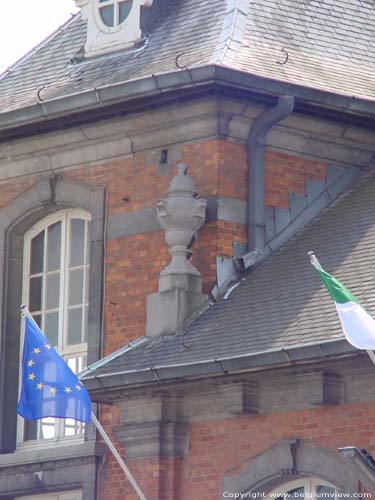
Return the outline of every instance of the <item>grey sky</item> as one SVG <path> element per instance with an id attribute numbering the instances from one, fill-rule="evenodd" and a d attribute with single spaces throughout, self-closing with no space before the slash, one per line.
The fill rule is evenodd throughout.
<path id="1" fill-rule="evenodd" d="M 8 1 L 4 3 L 0 20 L 0 74 L 29 51 L 70 18 L 71 13 L 78 12 L 74 0 L 21 0 L 20 2 Z"/>

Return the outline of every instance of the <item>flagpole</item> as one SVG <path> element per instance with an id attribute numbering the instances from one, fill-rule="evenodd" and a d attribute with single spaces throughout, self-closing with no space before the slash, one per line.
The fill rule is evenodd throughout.
<path id="1" fill-rule="evenodd" d="M 26 305 L 21 305 L 20 308 L 21 314 L 24 318 L 28 317 L 33 323 L 39 327 L 35 321 L 31 314 L 27 308 Z"/>
<path id="2" fill-rule="evenodd" d="M 129 470 L 118 452 L 109 437 L 100 423 L 93 412 L 91 412 L 91 420 L 102 437 L 112 453 L 131 484 L 138 495 L 140 500 L 148 500 L 143 493 Z M 30 319 L 35 325 L 39 327 L 25 305 L 21 305 L 20 309 L 22 316 Z"/>
<path id="3" fill-rule="evenodd" d="M 98 420 L 93 412 L 92 412 L 91 416 L 91 420 L 109 448 L 112 453 L 131 484 L 141 500 L 147 500 L 143 493 L 139 487 L 133 476 L 120 455 L 113 444 L 106 432 Z"/>

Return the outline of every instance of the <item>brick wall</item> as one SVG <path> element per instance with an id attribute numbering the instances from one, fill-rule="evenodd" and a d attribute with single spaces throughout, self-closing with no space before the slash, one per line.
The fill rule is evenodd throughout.
<path id="1" fill-rule="evenodd" d="M 175 166 L 180 160 L 189 165 L 189 172 L 201 197 L 214 196 L 223 196 L 245 201 L 247 197 L 247 159 L 245 146 L 222 140 L 211 140 L 182 146 L 179 160 L 172 163 L 167 175 L 158 175 L 158 166 L 154 161 L 150 161 L 151 155 L 144 153 L 137 154 L 134 158 L 108 162 L 102 165 L 69 170 L 64 173 L 64 178 L 107 186 L 108 191 L 108 215 L 118 215 L 156 206 L 156 200 L 165 195 L 175 171 Z M 146 295 L 156 291 L 160 272 L 169 261 L 169 255 L 162 230 L 149 233 L 130 236 L 107 242 L 107 264 L 105 318 L 106 322 L 105 355 L 133 340 L 145 333 Z M 325 179 L 325 164 L 270 151 L 266 151 L 265 169 L 265 204 L 287 208 L 291 192 L 304 193 L 307 177 Z M 202 273 L 204 293 L 209 293 L 216 283 L 216 256 L 231 257 L 234 242 L 247 243 L 247 229 L 245 225 L 226 221 L 212 221 L 203 226 L 193 250 L 192 262 Z M 0 203 L 3 207 L 16 196 L 31 187 L 36 180 L 31 177 L 0 185 Z"/>
<path id="2" fill-rule="evenodd" d="M 323 407 L 314 409 L 284 412 L 255 416 L 240 416 L 236 418 L 221 420 L 208 420 L 192 424 L 190 452 L 188 457 L 183 460 L 162 459 L 136 460 L 128 460 L 127 464 L 149 500 L 217 500 L 221 492 L 223 476 L 228 473 L 237 474 L 251 458 L 256 456 L 283 439 L 292 438 L 299 438 L 307 442 L 336 450 L 341 447 L 352 446 L 366 449 L 371 453 L 375 453 L 375 403 L 360 404 L 336 407 Z M 128 500 L 138 499 L 128 482 L 122 476 L 110 455 L 102 480 L 102 488 L 101 500 L 119 500 L 124 497 Z"/>
<path id="3" fill-rule="evenodd" d="M 155 459 L 128 462 L 148 499 L 217 499 L 221 488 L 221 480 L 224 473 L 283 438 L 293 435 L 310 439 L 319 434 L 321 443 L 335 448 L 334 439 L 325 435 L 320 423 L 325 410 L 316 410 L 307 412 L 251 418 L 245 417 L 223 421 L 209 421 L 193 425 L 190 455 L 187 460 Z M 108 243 L 107 291 L 112 303 L 106 307 L 106 351 L 110 352 L 121 345 L 125 338 L 130 340 L 144 331 L 145 296 L 156 289 L 159 272 L 169 260 L 162 231 L 150 234 L 130 237 Z M 182 158 L 190 167 L 189 173 L 192 177 L 200 196 L 220 195 L 245 201 L 247 197 L 247 168 L 245 147 L 223 141 L 212 141 L 182 147 Z M 265 196 L 268 206 L 288 207 L 290 192 L 305 194 L 306 178 L 324 179 L 326 172 L 325 164 L 267 151 L 266 158 Z M 202 273 L 204 290 L 207 294 L 215 284 L 216 256 L 228 257 L 232 255 L 233 241 L 245 243 L 247 239 L 247 226 L 225 221 L 214 221 L 204 225 L 194 248 L 193 263 Z M 109 455 L 108 464 L 103 471 L 101 499 L 137 498 L 128 482 L 123 478 L 113 458 Z M 154 205 L 154 200 L 164 194 L 173 174 L 160 178 L 148 173 L 142 181 L 143 191 L 152 193 L 153 199 L 139 200 L 133 209 Z M 116 425 L 111 408 L 105 408 L 103 415 L 103 421 L 109 431 Z M 132 181 L 139 184 L 140 180 L 132 177 L 123 183 L 130 194 L 133 190 Z M 350 435 L 348 430 L 337 439 L 338 446 L 347 444 Z M 112 203 L 117 203 L 122 192 L 118 191 L 117 199 L 112 195 Z M 115 209 L 121 211 L 121 204 Z M 326 420 L 331 421 L 332 414 Z"/>
<path id="4" fill-rule="evenodd" d="M 109 163 L 105 165 L 68 171 L 65 175 L 66 178 L 105 185 L 108 189 L 108 215 L 115 215 L 155 207 L 157 199 L 164 196 L 175 173 L 175 167 L 179 160 L 189 165 L 189 173 L 201 197 L 214 196 L 225 196 L 245 200 L 247 188 L 247 175 L 246 152 L 244 147 L 223 141 L 212 140 L 205 142 L 181 146 L 181 159 L 172 163 L 169 175 L 158 175 L 157 164 L 150 163 L 149 156 L 141 153 L 134 158 Z M 146 300 L 147 294 L 157 291 L 159 273 L 170 260 L 164 237 L 163 230 L 149 233 L 124 237 L 107 243 L 107 264 L 106 287 L 107 298 L 105 310 L 106 329 L 105 344 L 105 355 L 111 352 L 145 333 Z M 244 244 L 247 238 L 246 227 L 240 224 L 222 221 L 212 221 L 204 226 L 193 249 L 192 263 L 202 272 L 204 293 L 209 293 L 216 284 L 216 256 L 231 257 L 234 240 Z"/>
<path id="5" fill-rule="evenodd" d="M 289 197 L 291 193 L 303 195 L 306 193 L 306 182 L 308 178 L 324 181 L 326 176 L 326 164 L 323 162 L 319 162 L 275 152 L 273 151 L 265 151 L 265 204 L 269 206 L 273 206 L 281 208 L 289 208 Z"/>
<path id="6" fill-rule="evenodd" d="M 184 461 L 151 459 L 131 462 L 131 467 L 149 499 L 218 499 L 222 474 L 284 437 L 299 436 L 332 447 L 351 445 L 375 449 L 373 433 L 375 420 L 367 414 L 372 407 L 337 409 L 330 408 L 255 417 L 243 417 L 222 421 L 209 421 L 193 424 L 190 456 Z M 106 250 L 105 354 L 110 353 L 145 333 L 146 299 L 148 294 L 157 291 L 159 273 L 170 260 L 162 230 L 143 234 L 138 234 L 107 241 Z M 164 195 L 175 172 L 175 160 L 169 173 L 158 175 L 158 165 L 150 159 L 150 154 L 140 153 L 136 157 L 65 171 L 64 178 L 107 186 L 108 192 L 108 215 L 112 216 L 154 207 L 157 199 Z M 247 159 L 245 146 L 222 140 L 211 140 L 181 146 L 181 160 L 189 165 L 189 172 L 201 197 L 224 196 L 245 202 L 247 198 Z M 306 178 L 324 179 L 326 166 L 321 163 L 266 150 L 265 175 L 265 204 L 284 208 L 288 207 L 290 192 L 305 193 Z M 193 250 L 193 263 L 202 272 L 204 292 L 208 293 L 215 284 L 216 256 L 231 257 L 234 242 L 245 243 L 247 239 L 246 225 L 224 221 L 212 221 L 203 226 Z M 133 499 L 137 498 L 110 454 L 101 472 L 101 500 Z M 14 197 L 30 188 L 36 179 L 30 177 L 0 185 L 0 203 L 3 207 Z M 104 426 L 110 432 L 120 422 L 115 407 L 103 407 L 102 416 Z"/>

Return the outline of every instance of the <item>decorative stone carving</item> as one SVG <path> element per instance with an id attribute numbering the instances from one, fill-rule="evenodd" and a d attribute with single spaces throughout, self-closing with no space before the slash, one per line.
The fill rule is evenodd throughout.
<path id="1" fill-rule="evenodd" d="M 188 168 L 185 164 L 181 163 L 177 166 L 177 174 L 173 179 L 168 192 L 168 197 L 157 201 L 157 216 L 160 224 L 166 232 L 165 237 L 169 247 L 172 258 L 171 263 L 162 271 L 161 276 L 181 274 L 187 274 L 196 276 L 200 276 L 199 272 L 188 260 L 191 254 L 190 248 L 196 239 L 196 233 L 203 225 L 205 218 L 207 202 L 205 199 L 197 199 L 197 193 L 193 184 L 191 177 L 187 175 Z"/>
<path id="2" fill-rule="evenodd" d="M 157 214 L 159 222 L 166 232 L 166 238 L 172 258 L 171 262 L 161 273 L 159 281 L 159 293 L 149 295 L 147 302 L 147 335 L 171 334 L 208 299 L 202 292 L 201 277 L 199 272 L 188 260 L 191 254 L 191 247 L 196 239 L 197 232 L 203 225 L 206 213 L 206 200 L 197 198 L 197 193 L 192 180 L 187 174 L 187 166 L 182 163 L 177 166 L 177 174 L 172 181 L 166 198 L 157 201 Z"/>

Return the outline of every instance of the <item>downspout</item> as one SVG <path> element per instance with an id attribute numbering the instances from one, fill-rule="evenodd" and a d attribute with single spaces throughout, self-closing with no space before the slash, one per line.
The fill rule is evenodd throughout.
<path id="1" fill-rule="evenodd" d="M 264 148 L 267 134 L 272 127 L 291 114 L 294 108 L 294 96 L 282 96 L 275 107 L 267 110 L 256 119 L 249 133 L 248 142 L 248 248 L 248 252 L 256 250 L 264 254 L 265 241 L 264 200 Z"/>

